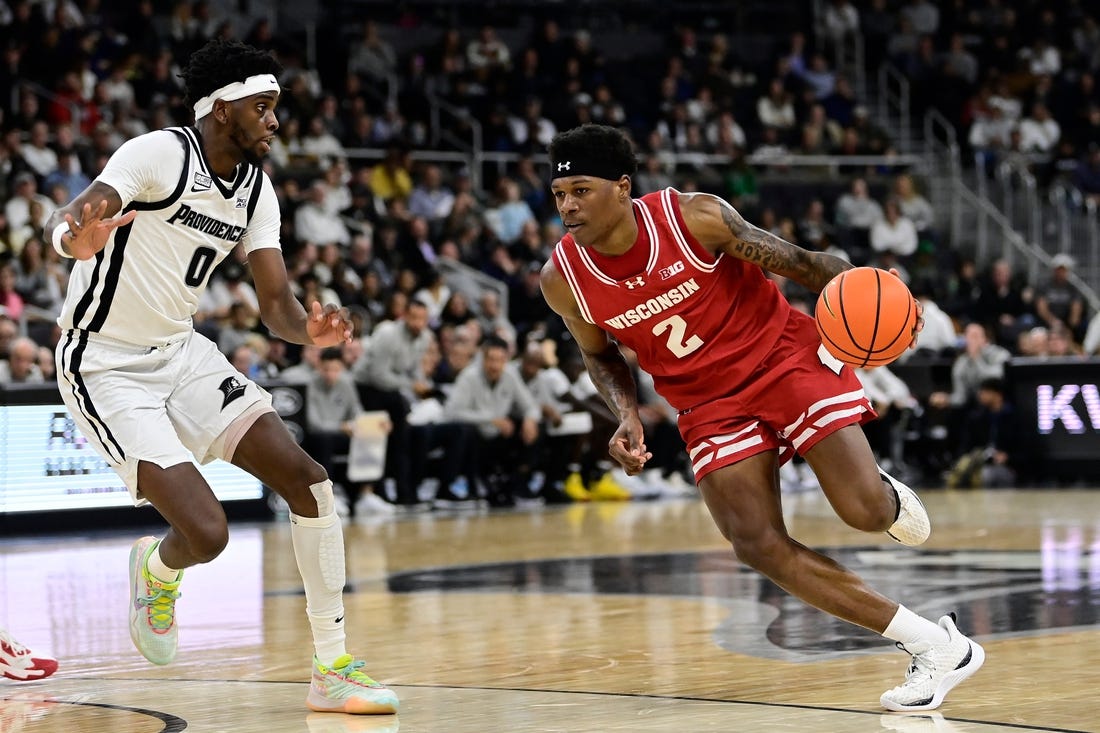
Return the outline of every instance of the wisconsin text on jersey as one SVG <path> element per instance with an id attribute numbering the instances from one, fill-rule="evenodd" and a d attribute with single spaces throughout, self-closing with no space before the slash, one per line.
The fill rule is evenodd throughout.
<path id="1" fill-rule="evenodd" d="M 701 289 L 693 277 L 662 294 L 652 297 L 619 315 L 606 320 L 605 323 L 615 329 L 623 329 L 659 314 L 682 302 Z"/>
<path id="2" fill-rule="evenodd" d="M 171 224 L 178 222 L 183 225 L 218 238 L 231 242 L 237 242 L 245 231 L 245 227 L 233 225 L 195 211 L 186 204 L 181 204 L 179 208 L 167 222 Z"/>

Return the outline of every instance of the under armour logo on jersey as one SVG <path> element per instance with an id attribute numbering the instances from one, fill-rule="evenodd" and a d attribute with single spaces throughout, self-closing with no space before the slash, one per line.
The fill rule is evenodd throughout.
<path id="1" fill-rule="evenodd" d="M 191 188 L 192 193 L 193 192 L 205 191 L 210 189 L 212 185 L 212 181 L 211 177 L 200 172 L 196 171 L 194 175 L 194 182 Z"/>
<path id="2" fill-rule="evenodd" d="M 218 389 L 223 393 L 224 397 L 222 406 L 222 410 L 232 402 L 243 395 L 246 390 L 246 385 L 244 384 L 234 376 L 230 376 L 223 380 Z"/>
<path id="3" fill-rule="evenodd" d="M 624 281 L 624 283 L 628 290 L 632 290 L 638 287 L 642 287 L 646 284 L 642 276 L 637 276 L 628 280 Z"/>
<path id="4" fill-rule="evenodd" d="M 571 161 L 567 161 L 563 162 L 559 162 L 557 165 L 557 170 L 558 172 L 570 170 L 571 165 Z"/>

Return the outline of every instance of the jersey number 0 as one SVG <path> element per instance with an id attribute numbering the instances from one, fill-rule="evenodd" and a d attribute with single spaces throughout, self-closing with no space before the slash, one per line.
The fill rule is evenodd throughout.
<path id="1" fill-rule="evenodd" d="M 196 287 L 201 285 L 205 280 L 216 258 L 217 252 L 211 247 L 201 246 L 196 249 L 192 258 L 187 268 L 184 278 L 186 284 L 191 287 Z"/>

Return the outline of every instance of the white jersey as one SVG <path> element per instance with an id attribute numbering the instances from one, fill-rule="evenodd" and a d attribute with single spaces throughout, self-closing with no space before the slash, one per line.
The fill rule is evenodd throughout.
<path id="1" fill-rule="evenodd" d="M 104 250 L 93 258 L 75 263 L 59 322 L 63 329 L 75 328 L 131 344 L 154 347 L 178 341 L 193 330 L 192 318 L 213 268 L 241 242 L 246 253 L 261 248 L 279 248 L 280 213 L 278 201 L 269 178 L 258 166 L 241 163 L 232 182 L 222 181 L 208 164 L 195 128 L 169 128 L 132 138 L 117 150 L 96 180 L 115 188 L 122 200 L 123 213 L 133 210 L 139 212 L 132 223 L 114 230 Z"/>

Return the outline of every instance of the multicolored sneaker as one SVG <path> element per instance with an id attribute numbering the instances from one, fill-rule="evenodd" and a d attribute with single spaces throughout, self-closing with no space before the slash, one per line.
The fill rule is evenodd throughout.
<path id="1" fill-rule="evenodd" d="M 331 668 L 322 664 L 314 656 L 312 679 L 306 705 L 315 712 L 330 712 L 356 714 L 396 714 L 399 705 L 397 694 L 361 671 L 364 663 L 353 659 L 351 655 L 345 654 L 335 660 Z"/>
<path id="2" fill-rule="evenodd" d="M 129 562 L 129 571 L 131 590 L 129 614 L 131 638 L 138 651 L 149 661 L 158 665 L 165 665 L 173 661 L 176 655 L 178 643 L 178 630 L 175 620 L 175 601 L 181 596 L 178 591 L 183 571 L 175 582 L 167 583 L 154 577 L 147 571 L 147 559 L 160 542 L 155 537 L 142 537 L 132 545 Z"/>
<path id="3" fill-rule="evenodd" d="M 18 642 L 4 629 L 0 627 L 0 674 L 9 679 L 23 681 L 43 679 L 53 674 L 58 666 L 57 660 L 44 655 L 36 654 Z"/>

